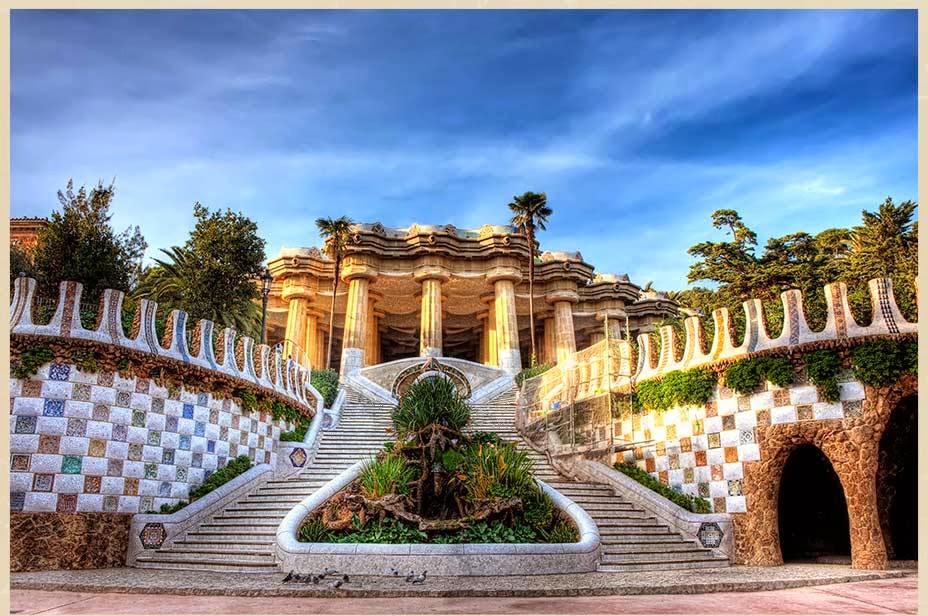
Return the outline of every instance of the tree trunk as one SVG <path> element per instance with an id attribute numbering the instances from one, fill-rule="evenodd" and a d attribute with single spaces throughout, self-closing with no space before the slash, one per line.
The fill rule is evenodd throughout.
<path id="1" fill-rule="evenodd" d="M 529 309 L 530 331 L 530 339 L 531 349 L 530 366 L 534 366 L 536 359 L 536 347 L 534 317 L 534 273 L 535 265 L 534 261 L 535 255 L 534 228 L 531 223 L 527 226 L 528 240 L 530 253 L 529 260 Z"/>
<path id="2" fill-rule="evenodd" d="M 340 275 L 341 258 L 336 256 L 335 263 L 335 274 L 332 289 L 332 298 L 330 312 L 329 332 L 327 345 L 326 362 L 325 369 L 331 368 L 331 358 L 334 334 L 334 327 L 335 305 L 336 301 L 338 284 Z"/>

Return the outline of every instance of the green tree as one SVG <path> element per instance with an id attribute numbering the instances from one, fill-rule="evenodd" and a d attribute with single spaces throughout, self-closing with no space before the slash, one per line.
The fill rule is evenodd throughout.
<path id="1" fill-rule="evenodd" d="M 336 219 L 328 218 L 318 218 L 315 222 L 320 235 L 324 242 L 324 251 L 334 262 L 334 276 L 332 286 L 332 298 L 330 310 L 328 338 L 325 367 L 331 366 L 331 360 L 334 332 L 334 323 L 335 307 L 342 263 L 350 238 L 351 229 L 355 222 L 344 215 Z"/>
<path id="2" fill-rule="evenodd" d="M 259 334 L 260 311 L 255 301 L 261 296 L 255 282 L 263 270 L 265 241 L 258 236 L 256 223 L 240 213 L 219 210 L 212 212 L 198 202 L 194 205 L 195 226 L 184 246 L 162 251 L 167 258 L 155 260 L 156 265 L 146 270 L 136 296 L 155 300 L 161 304 L 186 311 L 192 320 L 209 319 L 221 326 L 232 327 L 246 335 L 255 336 Z"/>
<path id="3" fill-rule="evenodd" d="M 68 280 L 83 283 L 83 300 L 96 301 L 105 289 L 110 288 L 128 292 L 135 284 L 140 268 L 140 262 L 147 245 L 138 227 L 132 227 L 117 235 L 110 225 L 110 207 L 115 194 L 114 183 L 104 187 L 102 181 L 88 192 L 83 186 L 74 193 L 73 180 L 69 180 L 65 191 L 58 191 L 57 195 L 62 209 L 52 213 L 48 226 L 39 233 L 33 258 L 34 270 L 41 294 L 54 296 L 61 281 Z"/>
<path id="4" fill-rule="evenodd" d="M 11 244 L 10 249 L 10 278 L 11 282 L 22 273 L 29 277 L 35 277 L 35 272 L 33 263 L 30 254 L 23 250 L 18 246 Z"/>
<path id="5" fill-rule="evenodd" d="M 512 201 L 508 205 L 513 215 L 511 221 L 513 225 L 517 226 L 527 239 L 530 251 L 529 264 L 529 311 L 531 354 L 530 365 L 534 366 L 536 361 L 536 341 L 534 321 L 534 285 L 535 261 L 538 251 L 535 234 L 537 230 L 545 231 L 548 218 L 554 213 L 547 203 L 546 193 L 540 193 L 526 192 L 520 196 L 514 196 Z"/>

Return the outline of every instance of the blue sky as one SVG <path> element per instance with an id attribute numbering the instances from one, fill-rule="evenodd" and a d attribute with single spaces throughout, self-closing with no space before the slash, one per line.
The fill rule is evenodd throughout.
<path id="1" fill-rule="evenodd" d="M 242 211 L 257 221 L 271 257 L 283 246 L 316 246 L 315 217 L 346 214 L 357 220 L 403 227 L 414 221 L 470 227 L 507 221 L 507 201 L 527 190 L 546 191 L 555 213 L 541 239 L 544 250 L 580 250 L 597 271 L 627 273 L 640 285 L 652 279 L 658 289 L 683 288 L 691 259 L 685 250 L 698 241 L 723 238 L 708 222 L 713 209 L 736 208 L 764 242 L 768 236 L 857 224 L 862 208 L 873 209 L 889 194 L 897 201 L 917 198 L 916 11 L 28 11 L 12 11 L 11 104 L 12 216 L 48 216 L 69 176 L 81 185 L 116 178 L 113 226 L 141 225 L 150 253 L 184 241 L 191 226 L 193 202 Z"/>

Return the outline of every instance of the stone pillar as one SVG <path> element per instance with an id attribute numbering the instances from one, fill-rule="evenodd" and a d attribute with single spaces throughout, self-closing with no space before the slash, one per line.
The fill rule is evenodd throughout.
<path id="1" fill-rule="evenodd" d="M 555 321 L 553 317 L 544 318 L 543 325 L 544 329 L 543 338 L 543 349 L 542 353 L 544 358 L 543 362 L 553 364 L 557 363 L 556 346 Z"/>
<path id="2" fill-rule="evenodd" d="M 318 324 L 319 314 L 311 310 L 307 314 L 305 332 L 303 343 L 304 354 L 306 358 L 306 365 L 316 369 L 319 367 L 318 350 L 319 343 L 318 332 Z"/>
<path id="3" fill-rule="evenodd" d="M 377 353 L 378 342 L 377 338 L 379 323 L 378 317 L 383 315 L 375 310 L 375 304 L 383 299 L 380 294 L 368 293 L 368 307 L 366 324 L 364 365 L 367 366 L 378 364 Z"/>
<path id="4" fill-rule="evenodd" d="M 478 343 L 477 362 L 483 364 L 487 364 L 487 340 L 488 332 L 487 321 L 488 315 L 485 313 L 479 313 L 475 316 L 480 324 L 480 337 Z"/>
<path id="5" fill-rule="evenodd" d="M 415 280 L 421 283 L 422 287 L 420 322 L 420 356 L 424 357 L 431 356 L 438 357 L 442 356 L 442 298 L 441 291 L 442 283 L 450 279 L 450 274 L 445 268 L 435 265 L 418 266 L 414 274 Z"/>
<path id="6" fill-rule="evenodd" d="M 306 335 L 307 320 L 309 305 L 314 293 L 309 286 L 301 284 L 289 284 L 284 287 L 281 296 L 283 300 L 288 301 L 288 314 L 284 344 L 283 355 L 301 363 L 309 363 L 308 350 L 304 347 Z"/>
<path id="7" fill-rule="evenodd" d="M 546 301 L 553 306 L 554 310 L 555 339 L 557 362 L 561 363 L 567 360 L 576 350 L 576 345 L 571 304 L 580 300 L 576 291 L 563 289 L 550 292 L 545 296 Z"/>
<path id="8" fill-rule="evenodd" d="M 622 309 L 611 308 L 597 311 L 596 318 L 600 323 L 604 323 L 608 315 L 608 322 L 609 336 L 611 340 L 617 340 L 624 339 L 624 329 L 626 314 Z M 601 337 L 604 338 L 605 325 L 598 329 L 603 332 Z"/>
<path id="9" fill-rule="evenodd" d="M 488 272 L 487 278 L 494 286 L 495 297 L 494 302 L 498 363 L 498 367 L 514 375 L 521 371 L 522 367 L 515 300 L 515 284 L 521 280 L 521 273 L 517 267 L 495 267 Z"/>
<path id="10" fill-rule="evenodd" d="M 605 336 L 604 331 L 600 328 L 598 328 L 594 331 L 590 332 L 590 347 L 604 340 Z"/>
<path id="11" fill-rule="evenodd" d="M 313 369 L 326 369 L 329 367 L 324 365 L 327 346 L 326 347 L 327 329 L 321 325 L 318 325 L 316 335 L 315 359 L 313 363 Z"/>
<path id="12" fill-rule="evenodd" d="M 376 276 L 376 272 L 366 265 L 353 265 L 346 268 L 343 274 L 343 278 L 348 284 L 348 292 L 340 368 L 340 375 L 347 376 L 357 374 L 364 364 L 367 331 L 369 281 Z"/>

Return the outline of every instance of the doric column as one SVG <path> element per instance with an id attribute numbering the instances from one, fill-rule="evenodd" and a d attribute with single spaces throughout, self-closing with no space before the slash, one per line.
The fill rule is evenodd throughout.
<path id="1" fill-rule="evenodd" d="M 378 363 L 377 356 L 377 341 L 378 317 L 383 315 L 375 310 L 375 306 L 382 298 L 380 294 L 368 293 L 368 308 L 366 325 L 364 365 L 367 366 Z"/>
<path id="2" fill-rule="evenodd" d="M 477 318 L 485 318 L 484 332 L 483 336 L 484 342 L 484 356 L 483 363 L 488 366 L 495 367 L 499 366 L 498 342 L 496 321 L 495 302 L 495 294 L 484 295 L 480 299 L 482 302 L 487 304 L 487 312 Z"/>
<path id="3" fill-rule="evenodd" d="M 326 339 L 327 335 L 326 330 L 322 325 L 318 325 L 318 319 L 317 321 L 315 356 L 313 364 L 313 369 L 326 369 L 329 367 L 324 365 L 326 352 Z"/>
<path id="4" fill-rule="evenodd" d="M 572 304 L 580 300 L 576 291 L 562 289 L 546 293 L 545 300 L 554 307 L 556 353 L 557 361 L 560 364 L 576 352 L 576 346 L 572 310 Z"/>
<path id="5" fill-rule="evenodd" d="M 422 287 L 420 322 L 420 356 L 431 356 L 438 357 L 442 356 L 442 296 L 441 291 L 442 283 L 450 279 L 450 273 L 443 267 L 436 265 L 425 265 L 417 268 L 414 274 L 415 280 L 421 283 Z"/>
<path id="6" fill-rule="evenodd" d="M 348 283 L 348 292 L 341 357 L 340 374 L 346 376 L 357 374 L 364 365 L 368 314 L 368 297 L 370 280 L 376 276 L 376 272 L 367 265 L 354 264 L 346 268 L 341 277 Z"/>
<path id="7" fill-rule="evenodd" d="M 318 369 L 320 363 L 318 349 L 319 345 L 318 329 L 319 331 L 318 322 L 320 314 L 310 309 L 307 313 L 304 339 L 302 343 L 307 364 L 313 368 Z"/>
<path id="8" fill-rule="evenodd" d="M 515 299 L 515 284 L 521 280 L 521 273 L 517 267 L 495 267 L 488 272 L 487 278 L 494 286 L 494 304 L 497 345 L 498 367 L 514 375 L 522 369 Z"/>
<path id="9" fill-rule="evenodd" d="M 288 301 L 288 316 L 284 344 L 283 355 L 301 363 L 309 363 L 309 358 L 307 354 L 307 350 L 304 346 L 306 334 L 307 319 L 310 302 L 314 294 L 313 289 L 307 285 L 301 284 L 289 284 L 284 287 L 281 296 L 284 301 Z"/>
<path id="10" fill-rule="evenodd" d="M 624 338 L 624 329 L 626 314 L 624 310 L 616 308 L 610 308 L 597 311 L 595 317 L 600 323 L 605 322 L 608 316 L 608 328 L 610 340 L 619 340 Z M 600 327 L 601 339 L 605 337 L 605 325 Z"/>
<path id="11" fill-rule="evenodd" d="M 544 318 L 543 325 L 544 330 L 543 337 L 543 342 L 542 351 L 545 363 L 549 363 L 553 364 L 557 362 L 556 346 L 555 321 L 553 317 Z"/>

